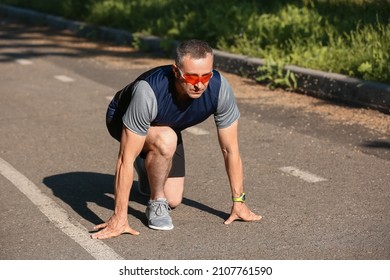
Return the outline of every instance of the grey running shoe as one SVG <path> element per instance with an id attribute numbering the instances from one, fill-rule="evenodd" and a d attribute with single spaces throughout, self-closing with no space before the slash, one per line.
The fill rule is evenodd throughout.
<path id="1" fill-rule="evenodd" d="M 138 156 L 135 161 L 134 164 L 134 166 L 137 172 L 138 176 L 138 192 L 142 195 L 149 197 L 150 195 L 150 189 L 147 174 L 144 162 L 144 161 L 145 160 Z"/>
<path id="2" fill-rule="evenodd" d="M 153 229 L 160 230 L 172 230 L 174 226 L 173 225 L 172 220 L 170 216 L 171 209 L 168 204 L 167 200 L 164 198 L 160 198 L 156 200 L 150 200 L 148 203 L 146 210 L 146 216 L 148 220 L 148 226 Z"/>

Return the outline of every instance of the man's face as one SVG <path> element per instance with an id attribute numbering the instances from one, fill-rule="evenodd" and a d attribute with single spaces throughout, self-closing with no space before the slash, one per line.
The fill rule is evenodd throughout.
<path id="1" fill-rule="evenodd" d="M 174 68 L 177 84 L 179 91 L 179 96 L 183 98 L 187 97 L 195 99 L 200 97 L 206 89 L 210 80 L 212 77 L 213 58 L 211 54 L 209 54 L 204 58 L 198 59 L 194 59 L 190 56 L 184 56 L 183 62 L 181 66 L 174 65 L 173 68 Z"/>

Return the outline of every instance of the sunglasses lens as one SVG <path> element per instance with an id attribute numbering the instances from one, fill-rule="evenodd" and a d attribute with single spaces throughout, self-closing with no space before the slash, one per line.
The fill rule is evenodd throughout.
<path id="1" fill-rule="evenodd" d="M 192 84 L 196 84 L 198 80 L 198 76 L 192 75 L 183 75 L 184 80 L 188 83 Z"/>
<path id="2" fill-rule="evenodd" d="M 210 72 L 210 73 L 201 77 L 200 76 L 200 81 L 203 83 L 205 83 L 209 81 L 212 77 L 213 76 L 213 72 Z"/>
<path id="3" fill-rule="evenodd" d="M 204 84 L 208 82 L 211 78 L 213 75 L 213 73 L 211 71 L 210 73 L 202 76 L 192 75 L 190 75 L 184 74 L 183 77 L 186 82 L 191 84 L 194 85 L 200 82 Z"/>

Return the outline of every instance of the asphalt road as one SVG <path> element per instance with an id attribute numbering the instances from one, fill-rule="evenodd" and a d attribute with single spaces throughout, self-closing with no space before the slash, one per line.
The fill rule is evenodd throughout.
<path id="1" fill-rule="evenodd" d="M 27 260 L 151 259 L 218 259 L 275 260 L 296 259 L 300 260 L 347 259 L 389 260 L 390 256 L 390 180 L 389 135 L 357 125 L 330 123 L 317 115 L 301 114 L 300 109 L 287 109 L 276 105 L 259 106 L 238 100 L 241 112 L 240 129 L 240 142 L 245 174 L 245 185 L 249 207 L 264 218 L 259 222 L 251 223 L 236 222 L 228 226 L 222 224 L 230 212 L 230 193 L 214 125 L 211 119 L 184 133 L 186 152 L 187 178 L 183 204 L 172 212 L 175 229 L 166 233 L 148 229 L 144 214 L 146 199 L 132 192 L 129 207 L 129 222 L 141 233 L 138 237 L 127 235 L 103 241 L 89 239 L 89 232 L 93 226 L 109 218 L 113 208 L 113 176 L 118 146 L 105 129 L 105 113 L 110 97 L 144 70 L 161 61 L 136 52 L 123 52 L 113 48 L 102 49 L 80 43 L 81 39 L 40 28 L 2 21 L 0 27 L 0 125 L 1 129 L 0 154 L 0 259 Z"/>

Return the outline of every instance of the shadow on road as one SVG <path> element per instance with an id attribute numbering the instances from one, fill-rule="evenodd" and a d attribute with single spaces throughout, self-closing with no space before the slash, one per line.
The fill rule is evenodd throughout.
<path id="1" fill-rule="evenodd" d="M 54 195 L 62 200 L 66 203 L 77 213 L 86 220 L 94 224 L 99 224 L 104 222 L 101 218 L 88 207 L 88 203 L 94 203 L 104 208 L 113 210 L 114 206 L 113 192 L 114 188 L 114 176 L 110 174 L 105 174 L 90 172 L 71 172 L 67 173 L 49 176 L 43 179 L 43 183 L 52 190 Z M 226 219 L 230 216 L 226 213 L 215 209 L 199 202 L 187 198 L 183 198 L 183 204 L 190 206 L 217 216 Z M 139 193 L 133 187 L 129 200 L 142 204 L 146 206 L 148 198 L 137 194 Z M 127 212 L 147 225 L 145 213 L 129 207 Z M 133 186 L 139 182 L 133 181 Z"/>
<path id="2" fill-rule="evenodd" d="M 108 56 L 122 58 L 137 58 L 156 57 L 157 53 L 150 53 L 133 49 L 127 46 L 126 48 L 113 48 L 113 46 L 119 46 L 105 42 L 94 40 L 88 40 L 69 31 L 65 30 L 59 30 L 45 26 L 35 25 L 27 26 L 17 21 L 4 18 L 0 20 L 0 39 L 14 40 L 13 46 L 5 45 L 0 45 L 0 49 L 13 49 L 10 51 L 3 51 L 0 59 L 0 63 L 13 61 L 16 59 L 27 59 L 40 57 L 57 56 L 72 57 L 76 58 L 83 57 L 89 57 Z M 46 37 L 41 37 L 43 32 Z M 22 50 L 29 49 L 26 51 Z"/>
<path id="3" fill-rule="evenodd" d="M 365 141 L 362 146 L 366 147 L 371 148 L 381 149 L 390 150 L 390 142 L 386 141 Z"/>
<path id="4" fill-rule="evenodd" d="M 76 212 L 82 217 L 94 224 L 105 222 L 88 207 L 88 203 L 94 203 L 100 206 L 109 209 L 114 209 L 113 188 L 114 176 L 110 174 L 105 174 L 89 172 L 72 172 L 45 177 L 42 182 L 53 191 L 53 194 L 68 204 Z M 144 221 L 144 213 L 133 209 L 130 206 L 128 212 L 132 215 L 141 220 Z M 132 200 L 142 203 L 147 203 L 144 201 L 140 201 L 141 197 L 135 197 L 131 195 Z"/>

